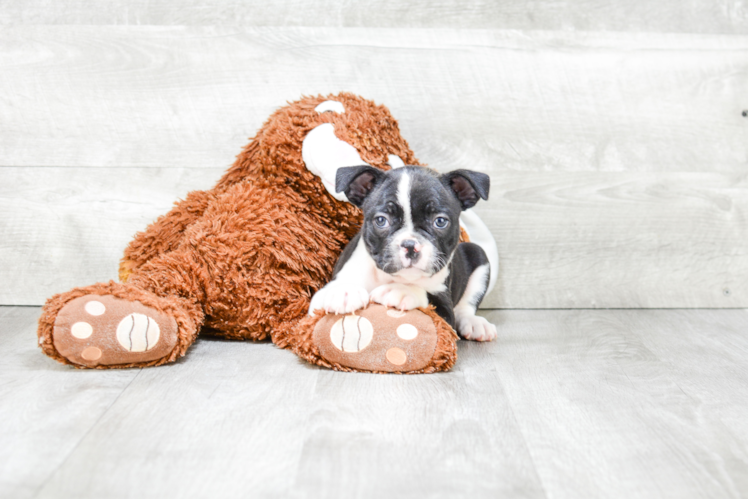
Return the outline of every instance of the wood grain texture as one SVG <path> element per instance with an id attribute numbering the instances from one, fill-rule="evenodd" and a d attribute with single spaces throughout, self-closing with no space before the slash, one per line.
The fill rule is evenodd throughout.
<path id="1" fill-rule="evenodd" d="M 544 497 L 529 452 L 501 387 L 501 382 L 494 371 L 479 370 L 476 365 L 487 361 L 479 352 L 471 361 L 444 377 L 371 377 L 367 376 L 339 377 L 340 373 L 321 371 L 316 387 L 313 410 L 308 421 L 308 432 L 298 467 L 292 496 L 322 498 L 370 497 L 391 498 L 421 498 L 431 496 L 471 498 L 490 497 Z"/>
<path id="2" fill-rule="evenodd" d="M 484 301 L 483 308 L 626 307 L 744 307 L 748 306 L 748 186 L 745 177 L 717 174 L 637 173 L 518 173 L 489 171 L 493 183 L 491 199 L 475 208 L 497 238 L 501 262 L 497 287 Z M 93 168 L 3 168 L 0 186 L 0 212 L 14 215 L 0 220 L 0 260 L 7 264 L 0 269 L 0 281 L 7 284 L 0 292 L 0 304 L 41 305 L 47 297 L 74 287 L 115 278 L 122 251 L 134 233 L 168 210 L 172 202 L 192 189 L 211 186 L 223 172 L 219 169 Z"/>
<path id="3" fill-rule="evenodd" d="M 307 367 L 294 357 L 267 344 L 201 342 L 182 364 L 169 368 L 170 375 L 145 370 L 70 459 L 40 491 L 40 496 L 106 496 L 112 492 L 127 491 L 133 496 L 323 497 L 422 496 L 427 492 L 439 492 L 448 496 L 543 496 L 536 474 L 510 409 L 493 386 L 492 374 L 470 372 L 441 377 L 379 377 L 334 373 Z M 182 388 L 175 391 L 174 380 L 179 380 Z"/>
<path id="4" fill-rule="evenodd" d="M 348 89 L 389 105 L 418 156 L 438 169 L 470 168 L 488 172 L 494 181 L 491 201 L 477 207 L 499 241 L 502 264 L 499 285 L 483 307 L 739 307 L 748 305 L 746 174 L 748 162 L 748 119 L 741 116 L 748 86 L 748 36 L 431 29 L 72 26 L 10 26 L 0 32 L 0 207 L 0 255 L 3 259 L 1 304 L 40 304 L 53 293 L 115 277 L 116 264 L 127 241 L 191 189 L 209 188 L 274 108 L 301 95 Z"/>
<path id="5" fill-rule="evenodd" d="M 746 307 L 748 303 L 748 182 L 747 176 L 698 173 L 516 173 L 492 172 L 492 198 L 488 203 L 476 205 L 476 210 L 497 238 L 501 264 L 496 289 L 484 301 L 483 307 L 533 308 Z"/>
<path id="6" fill-rule="evenodd" d="M 121 371 L 110 371 L 94 377 L 87 376 L 84 371 L 72 370 L 42 355 L 36 341 L 36 326 L 40 308 L 16 308 L 0 307 L 0 349 L 3 353 L 3 360 L 0 364 L 0 447 L 0 498 L 18 498 L 34 496 L 39 488 L 65 461 L 100 418 L 117 399 L 138 374 L 137 370 Z"/>
<path id="7" fill-rule="evenodd" d="M 279 350 L 273 344 L 207 340 L 198 342 L 182 360 L 161 370 L 143 370 L 133 385 L 135 389 L 124 394 L 78 447 L 78 453 L 72 456 L 39 491 L 39 496 L 116 496 L 116 492 L 127 492 L 130 497 L 273 497 L 286 490 L 294 476 L 309 428 L 308 421 L 319 370 L 303 364 L 291 353 Z"/>
<path id="8" fill-rule="evenodd" d="M 8 26 L 0 36 L 0 166 L 80 166 L 213 167 L 228 165 L 273 109 L 302 95 L 350 90 L 388 105 L 419 158 L 432 165 L 520 171 L 595 171 L 744 172 L 748 161 L 748 120 L 740 115 L 748 106 L 748 36 L 434 29 L 182 27 Z"/>
<path id="9" fill-rule="evenodd" d="M 500 341 L 487 346 L 523 433 L 548 497 L 744 497 L 748 490 L 748 431 L 742 417 L 748 408 L 743 389 L 748 379 L 746 366 L 748 311 L 652 311 L 492 311 L 486 317 L 500 324 Z"/>
<path id="10" fill-rule="evenodd" d="M 63 2 L 44 0 L 0 0 L 0 24 L 187 25 L 288 26 L 367 27 L 506 29 L 585 30 L 719 33 L 748 33 L 748 7 L 740 0 L 703 0 L 684 2 L 676 0 L 630 0 L 624 3 L 611 0 L 554 1 L 550 0 L 499 1 L 483 0 L 462 1 L 452 0 L 413 1 L 381 0 L 362 2 L 283 0 L 271 2 L 256 0 L 181 0 L 115 0 L 104 4 L 91 0 L 67 0 Z"/>
<path id="11" fill-rule="evenodd" d="M 117 271 L 124 249 L 135 233 L 142 230 L 160 215 L 166 213 L 175 201 L 192 190 L 212 186 L 223 173 L 223 169 L 53 168 L 0 168 L 0 213 L 13 215 L 0 219 L 0 260 L 8 264 L 0 268 L 0 282 L 12 285 L 0 300 L 0 304 L 41 305 L 51 295 L 78 286 L 117 278 Z"/>
<path id="12" fill-rule="evenodd" d="M 491 311 L 485 315 L 499 326 L 500 337 L 489 345 L 460 341 L 458 362 L 450 373 L 410 376 L 337 373 L 314 368 L 270 344 L 201 339 L 180 363 L 137 371 L 85 371 L 65 367 L 43 357 L 33 343 L 38 308 L 0 308 L 0 346 L 14 355 L 0 369 L 3 460 L 0 470 L 0 496 L 81 497 L 629 497 L 745 497 L 748 492 L 748 429 L 743 421 L 747 411 L 748 310 L 623 310 Z M 86 432 L 71 433 L 71 422 Z"/>

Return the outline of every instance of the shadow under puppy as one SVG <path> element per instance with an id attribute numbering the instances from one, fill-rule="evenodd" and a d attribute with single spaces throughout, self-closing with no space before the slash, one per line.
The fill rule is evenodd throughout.
<path id="1" fill-rule="evenodd" d="M 481 199 L 488 199 L 490 180 L 485 174 L 468 170 L 457 170 L 441 175 L 425 167 L 407 166 L 387 171 L 367 166 L 338 168 L 336 175 L 336 192 L 344 192 L 350 202 L 362 209 L 364 220 L 361 230 L 344 249 L 334 269 L 333 279 L 312 297 L 309 314 L 320 309 L 328 313 L 347 314 L 364 307 L 371 301 L 406 311 L 434 304 L 437 313 L 449 323 L 462 338 L 488 342 L 496 337 L 496 328 L 484 318 L 476 315 L 476 311 L 488 288 L 490 265 L 484 250 L 474 243 L 459 243 L 460 230 L 459 219 L 461 211 L 472 207 Z"/>

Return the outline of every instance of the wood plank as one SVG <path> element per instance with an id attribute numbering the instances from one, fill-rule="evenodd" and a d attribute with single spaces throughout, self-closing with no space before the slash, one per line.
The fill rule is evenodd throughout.
<path id="1" fill-rule="evenodd" d="M 486 298 L 483 307 L 534 308 L 591 308 L 748 307 L 748 234 L 748 179 L 744 176 L 690 173 L 492 173 L 492 200 L 475 208 L 497 239 L 501 263 L 496 289 Z"/>
<path id="2" fill-rule="evenodd" d="M 139 370 L 86 372 L 72 369 L 42 355 L 36 344 L 36 324 L 41 308 L 17 308 L 0 307 L 0 345 L 4 358 L 0 366 L 0 450 L 0 498 L 17 498 L 34 496 L 48 478 L 56 471 L 123 391 L 138 376 Z"/>
<path id="3" fill-rule="evenodd" d="M 493 183 L 491 199 L 475 208 L 497 238 L 501 262 L 497 287 L 482 304 L 485 308 L 650 307 L 748 307 L 748 227 L 748 182 L 745 177 L 718 174 L 638 173 L 513 173 L 489 171 Z M 8 284 L 0 293 L 0 304 L 37 305 L 56 292 L 114 278 L 123 249 L 134 233 L 168 210 L 172 202 L 192 189 L 211 186 L 222 173 L 220 169 L 90 168 L 4 168 L 0 192 L 0 212 L 8 214 L 0 223 L 0 260 L 7 264 L 0 269 L 0 282 Z"/>
<path id="4" fill-rule="evenodd" d="M 741 114 L 747 107 L 743 93 L 748 84 L 748 36 L 436 29 L 189 27 L 85 26 L 8 26 L 0 34 L 0 166 L 75 166 L 226 167 L 274 108 L 301 95 L 350 90 L 388 105 L 401 123 L 403 133 L 422 160 L 437 167 L 494 168 L 507 171 L 595 171 L 744 172 L 748 154 L 748 122 Z"/>
<path id="5" fill-rule="evenodd" d="M 41 305 L 50 296 L 78 286 L 117 278 L 117 269 L 124 249 L 135 233 L 142 230 L 160 215 L 167 212 L 175 201 L 192 190 L 212 186 L 223 173 L 223 169 L 53 168 L 5 168 L 0 171 L 0 212 L 10 215 L 0 222 L 0 260 L 8 264 L 2 268 L 0 281 L 9 285 L 0 300 L 0 304 Z"/>
<path id="6" fill-rule="evenodd" d="M 698 405 L 694 418 L 703 413 L 718 416 L 721 431 L 731 435 L 744 447 L 748 442 L 748 428 L 745 421 L 745 410 L 748 406 L 748 394 L 744 389 L 748 384 L 748 374 L 745 360 L 748 353 L 748 310 L 683 312 L 671 314 L 665 311 L 630 311 L 623 315 L 623 320 L 633 331 L 648 332 L 656 325 L 675 320 L 680 341 L 673 342 L 663 336 L 640 334 L 641 344 L 663 361 L 677 377 L 678 384 Z M 744 496 L 748 488 L 748 474 L 733 478 Z M 748 454 L 743 452 L 741 458 L 744 468 L 748 461 Z"/>
<path id="7" fill-rule="evenodd" d="M 461 362 L 459 370 L 434 376 L 391 376 L 339 373 L 312 368 L 271 345 L 202 340 L 181 363 L 156 370 L 144 370 L 136 380 L 38 494 L 42 496 L 89 497 L 97 496 L 262 497 L 312 497 L 493 496 L 530 497 L 543 496 L 535 471 L 494 372 L 480 370 L 488 361 L 479 355 Z"/>
<path id="8" fill-rule="evenodd" d="M 487 346 L 502 384 L 519 423 L 548 497 L 744 497 L 748 491 L 748 441 L 744 421 L 748 403 L 744 396 L 736 397 L 748 381 L 748 371 L 744 362 L 748 349 L 744 339 L 748 321 L 748 311 L 491 311 L 486 316 L 500 324 L 500 341 Z M 741 415 L 740 429 L 726 425 L 725 418 Z M 690 352 L 690 358 L 676 361 L 675 352 Z M 666 362 L 659 356 L 667 351 L 671 354 Z M 698 391 L 691 382 L 699 380 L 702 390 Z M 694 375 L 685 373 L 695 367 Z"/>
<path id="9" fill-rule="evenodd" d="M 11 0 L 0 0 L 0 24 L 63 24 L 194 25 L 370 27 L 435 28 L 433 27 L 500 29 L 589 30 L 720 33 L 748 33 L 748 9 L 739 0 L 700 0 L 685 3 L 677 0 L 661 0 L 657 2 L 630 0 L 624 4 L 610 0 L 559 1 L 547 0 L 500 2 L 485 0 L 460 1 L 454 0 L 411 1 L 385 0 L 358 2 L 283 0 L 270 3 L 257 0 L 232 1 L 182 0 L 114 0 L 105 5 L 91 0 L 69 0 L 49 3 L 43 0 L 26 0 L 22 3 Z"/>
<path id="10" fill-rule="evenodd" d="M 45 358 L 32 343 L 39 308 L 0 308 L 0 342 L 9 362 L 0 366 L 1 417 L 0 495 L 5 496 L 78 497 L 371 497 L 498 496 L 527 497 L 744 497 L 748 492 L 748 432 L 745 425 L 748 341 L 748 310 L 660 310 L 492 311 L 484 314 L 499 326 L 500 338 L 489 344 L 459 342 L 459 359 L 452 372 L 423 376 L 397 376 L 337 373 L 311 367 L 271 344 L 201 339 L 180 362 L 157 368 L 117 371 L 75 370 Z M 129 377 L 133 379 L 104 412 L 89 403 Z M 88 432 L 71 436 L 70 422 L 89 424 Z"/>
<path id="11" fill-rule="evenodd" d="M 307 419 L 320 369 L 304 364 L 290 352 L 280 350 L 268 343 L 233 342 L 210 339 L 200 341 L 177 363 L 155 369 L 144 369 L 136 380 L 39 492 L 39 496 L 107 497 L 120 495 L 142 497 L 283 497 L 293 479 L 308 427 Z"/>
<path id="12" fill-rule="evenodd" d="M 493 498 L 544 497 L 532 460 L 505 396 L 495 372 L 482 369 L 490 360 L 485 358 L 486 351 L 471 349 L 463 343 L 460 347 L 462 356 L 455 370 L 450 373 L 421 377 L 374 376 L 362 375 L 347 377 L 328 371 L 321 372 L 315 393 L 314 406 L 308 420 L 308 431 L 292 495 L 317 498 L 419 498 L 430 497 Z"/>

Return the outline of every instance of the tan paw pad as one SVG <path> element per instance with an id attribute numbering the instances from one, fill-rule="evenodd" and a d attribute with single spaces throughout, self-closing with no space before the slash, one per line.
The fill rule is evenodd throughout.
<path id="1" fill-rule="evenodd" d="M 170 354 L 177 342 L 177 325 L 173 318 L 137 301 L 130 301 L 112 296 L 88 295 L 71 300 L 60 310 L 55 321 L 53 336 L 54 345 L 60 354 L 74 363 L 90 367 L 101 365 L 122 365 L 156 360 Z"/>
<path id="2" fill-rule="evenodd" d="M 96 347 L 90 346 L 86 348 L 80 353 L 82 358 L 88 361 L 95 361 L 102 357 L 102 351 Z"/>
<path id="3" fill-rule="evenodd" d="M 398 366 L 402 366 L 407 360 L 407 356 L 405 352 L 401 349 L 396 347 L 394 347 L 387 350 L 386 355 L 386 359 L 391 363 Z"/>
<path id="4" fill-rule="evenodd" d="M 402 312 L 377 304 L 372 304 L 367 308 L 345 316 L 329 314 L 320 319 L 316 325 L 313 334 L 313 340 L 317 346 L 322 357 L 333 363 L 360 370 L 388 372 L 405 372 L 423 369 L 430 364 L 435 352 L 437 340 L 436 329 L 431 318 L 418 310 Z"/>

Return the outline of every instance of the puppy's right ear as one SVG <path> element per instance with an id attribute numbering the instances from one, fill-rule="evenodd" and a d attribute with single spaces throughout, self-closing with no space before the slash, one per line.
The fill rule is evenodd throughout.
<path id="1" fill-rule="evenodd" d="M 344 192 L 349 201 L 357 207 L 361 207 L 365 199 L 376 185 L 380 182 L 385 175 L 383 171 L 374 167 L 367 165 L 361 166 L 337 168 L 336 177 L 336 192 Z"/>

